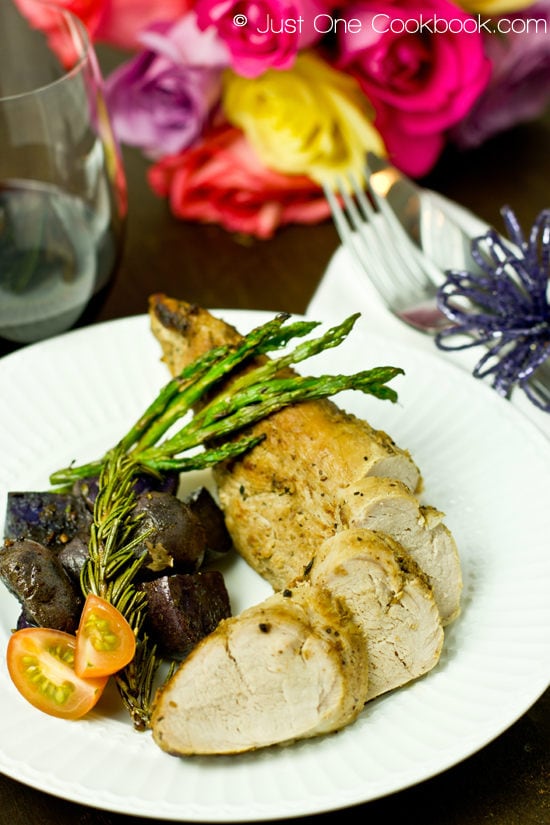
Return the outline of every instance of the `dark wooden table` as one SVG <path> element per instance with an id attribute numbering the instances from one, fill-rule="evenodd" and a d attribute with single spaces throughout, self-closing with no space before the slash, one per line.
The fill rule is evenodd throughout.
<path id="1" fill-rule="evenodd" d="M 137 151 L 124 151 L 130 192 L 126 248 L 114 286 L 93 322 L 145 312 L 148 294 L 157 290 L 210 307 L 304 311 L 338 242 L 330 221 L 314 227 L 291 227 L 280 231 L 272 241 L 256 241 L 231 236 L 219 228 L 181 223 L 170 216 L 165 202 L 152 196 L 145 178 L 146 164 Z M 371 822 L 402 821 L 412 825 L 547 825 L 550 821 L 550 691 L 546 694 L 512 727 L 478 753 L 444 773 L 398 794 L 354 808 L 353 812 Z M 542 207 L 550 207 L 550 114 L 538 122 L 521 126 L 468 154 L 448 152 L 426 183 L 501 228 L 499 209 L 508 202 L 526 227 Z M 0 776 L 0 824 L 20 825 L 139 825 L 144 819 L 89 808 L 61 800 Z M 332 814 L 304 818 L 306 823 L 328 821 Z M 55 743 L 50 757 L 55 760 Z"/>

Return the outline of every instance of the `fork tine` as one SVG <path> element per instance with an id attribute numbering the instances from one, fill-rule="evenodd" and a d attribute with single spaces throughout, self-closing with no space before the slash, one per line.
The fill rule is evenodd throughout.
<path id="1" fill-rule="evenodd" d="M 331 208 L 335 225 L 343 244 L 348 248 L 388 305 L 395 311 L 403 310 L 409 304 L 424 304 L 434 299 L 437 287 L 442 282 L 442 274 L 435 265 L 430 262 L 408 235 L 385 198 L 378 193 L 370 182 L 368 171 L 366 169 L 366 185 L 360 184 L 354 174 L 338 179 L 333 191 L 327 186 L 323 187 Z"/>
<path id="2" fill-rule="evenodd" d="M 369 221 L 371 232 L 375 235 L 380 256 L 385 268 L 402 294 L 407 293 L 411 296 L 425 294 L 431 287 L 430 281 L 426 277 L 417 263 L 416 256 L 411 253 L 412 242 L 407 245 L 408 238 L 386 202 L 382 202 L 383 211 L 379 209 L 380 214 L 370 205 L 369 196 L 377 203 L 383 199 L 376 196 L 372 188 L 367 184 L 366 194 L 355 176 L 350 176 L 354 196 L 362 212 L 362 218 L 364 222 Z M 361 232 L 361 222 L 357 228 Z"/>
<path id="3" fill-rule="evenodd" d="M 358 264 L 367 275 L 385 302 L 395 311 L 402 309 L 408 304 L 425 302 L 429 293 L 434 294 L 428 279 L 412 278 L 409 272 L 410 263 L 394 251 L 400 246 L 400 239 L 395 238 L 390 225 L 372 206 L 367 195 L 357 181 L 350 176 L 348 180 L 338 179 L 337 184 L 338 200 L 331 191 L 329 199 L 336 227 L 344 244 L 353 254 Z"/>
<path id="4" fill-rule="evenodd" d="M 332 213 L 334 223 L 342 243 L 351 254 L 359 269 L 367 275 L 386 303 L 391 304 L 395 297 L 379 259 L 379 254 L 372 244 L 372 238 L 368 236 L 368 227 L 358 211 L 344 182 L 338 181 L 335 193 L 328 185 L 324 185 L 324 191 Z M 365 262 L 368 260 L 371 265 L 367 267 Z"/>
<path id="5" fill-rule="evenodd" d="M 431 288 L 434 284 L 438 286 L 443 278 L 440 270 L 418 247 L 408 235 L 385 197 L 379 194 L 371 180 L 367 169 L 366 179 L 369 194 L 379 211 L 385 218 L 395 237 L 399 242 L 396 249 L 404 265 L 422 288 Z M 365 197 L 362 191 L 360 196 Z"/>

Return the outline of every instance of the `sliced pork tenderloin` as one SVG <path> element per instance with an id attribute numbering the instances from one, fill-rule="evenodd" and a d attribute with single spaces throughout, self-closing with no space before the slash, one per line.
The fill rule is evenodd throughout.
<path id="1" fill-rule="evenodd" d="M 388 536 L 364 529 L 341 530 L 322 545 L 308 575 L 311 582 L 328 590 L 336 600 L 342 599 L 364 632 L 367 641 L 369 674 L 368 700 L 405 684 L 431 670 L 439 660 L 444 638 L 439 612 L 426 577 L 415 562 L 405 553 L 400 545 Z"/>
<path id="2" fill-rule="evenodd" d="M 462 588 L 462 579 L 460 559 L 453 535 L 443 522 L 443 514 L 431 506 L 421 506 L 415 496 L 399 480 L 391 479 L 366 478 L 341 490 L 339 494 L 339 519 L 344 528 L 365 528 L 385 533 L 395 539 L 416 562 L 427 576 L 444 625 L 449 623 L 459 615 Z"/>
<path id="3" fill-rule="evenodd" d="M 235 617 L 223 620 L 214 632 L 200 642 L 156 697 L 151 722 L 154 740 L 163 750 L 179 755 L 233 754 L 319 735 L 340 729 L 354 720 L 362 710 L 368 691 L 368 660 L 364 636 L 344 607 L 323 589 L 304 582 L 290 590 L 277 593 Z"/>
<path id="4" fill-rule="evenodd" d="M 399 472 L 390 457 L 398 455 L 390 443 L 384 444 L 381 435 L 374 438 L 367 424 L 343 412 L 330 402 L 314 402 L 288 407 L 257 426 L 268 434 L 263 442 L 236 461 L 227 462 L 213 469 L 220 503 L 225 515 L 227 526 L 237 550 L 249 564 L 278 591 L 307 567 L 321 542 L 333 534 L 337 525 L 336 501 L 341 488 L 371 472 Z"/>
<path id="5" fill-rule="evenodd" d="M 261 443 L 242 457 L 219 465 L 213 470 L 221 506 L 235 547 L 251 566 L 278 591 L 306 569 L 321 542 L 333 534 L 337 526 L 336 497 L 340 489 L 369 476 L 397 478 L 413 492 L 419 484 L 420 473 L 410 454 L 396 445 L 386 432 L 373 429 L 367 422 L 345 412 L 329 399 L 292 405 L 268 417 L 250 429 L 265 436 Z M 150 318 L 153 332 L 161 344 L 164 360 L 173 375 L 179 373 L 184 366 L 211 347 L 226 343 L 234 344 L 242 339 L 234 328 L 202 309 L 161 295 L 150 298 Z"/>

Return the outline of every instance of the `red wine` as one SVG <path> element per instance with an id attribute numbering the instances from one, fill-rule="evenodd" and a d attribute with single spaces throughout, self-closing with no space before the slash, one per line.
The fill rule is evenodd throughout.
<path id="1" fill-rule="evenodd" d="M 76 323 L 92 298 L 106 286 L 115 269 L 119 247 L 117 227 L 107 189 L 96 198 L 97 207 L 93 210 L 81 198 L 67 193 L 56 187 L 28 180 L 15 180 L 0 183 L 0 337 L 12 342 L 27 343 L 43 339 L 67 330 Z"/>

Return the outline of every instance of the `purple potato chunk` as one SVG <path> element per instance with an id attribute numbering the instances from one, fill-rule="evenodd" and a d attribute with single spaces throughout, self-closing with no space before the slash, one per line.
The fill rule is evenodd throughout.
<path id="1" fill-rule="evenodd" d="M 0 553 L 0 578 L 9 590 L 20 602 L 26 619 L 29 623 L 73 633 L 77 630 L 83 600 L 81 594 L 72 583 L 53 550 L 29 539 L 14 541 L 7 541 Z"/>
<path id="2" fill-rule="evenodd" d="M 202 487 L 192 493 L 185 501 L 198 518 L 203 527 L 207 542 L 206 553 L 207 557 L 214 558 L 227 553 L 232 547 L 232 540 L 226 525 L 223 512 L 207 488 Z"/>
<path id="3" fill-rule="evenodd" d="M 68 576 L 75 584 L 79 585 L 81 572 L 89 555 L 88 542 L 89 544 L 89 534 L 76 534 L 58 553 L 58 559 Z"/>
<path id="4" fill-rule="evenodd" d="M 187 504 L 171 494 L 155 491 L 144 493 L 138 497 L 133 513 L 140 518 L 138 528 L 140 533 L 147 532 L 144 540 L 137 545 L 135 551 L 140 556 L 146 553 L 143 572 L 149 575 L 167 571 L 180 572 L 196 572 L 203 562 L 207 544 L 204 530 L 199 520 Z"/>
<path id="5" fill-rule="evenodd" d="M 146 592 L 148 600 L 146 623 L 151 636 L 157 644 L 161 654 L 169 658 L 181 660 L 187 656 L 200 640 L 213 631 L 222 619 L 228 618 L 231 614 L 230 601 L 222 574 L 215 569 L 191 574 L 179 574 L 157 578 L 142 585 Z"/>
<path id="6" fill-rule="evenodd" d="M 6 538 L 11 540 L 30 539 L 48 547 L 59 548 L 68 542 L 77 532 L 88 532 L 91 520 L 91 516 L 81 498 L 72 495 L 52 492 L 8 492 L 4 533 Z"/>

